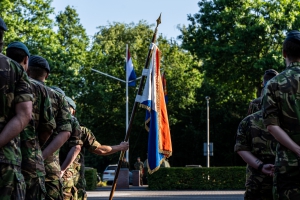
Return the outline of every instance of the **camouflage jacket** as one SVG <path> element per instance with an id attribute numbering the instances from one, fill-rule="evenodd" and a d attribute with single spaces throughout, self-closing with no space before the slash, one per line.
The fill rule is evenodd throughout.
<path id="1" fill-rule="evenodd" d="M 262 110 L 248 116 L 241 121 L 238 127 L 236 139 L 236 143 L 234 149 L 236 151 L 249 151 L 260 160 L 265 163 L 273 164 L 275 161 L 275 157 L 276 145 L 277 143 L 275 139 L 267 130 L 263 123 Z"/>
<path id="2" fill-rule="evenodd" d="M 33 94 L 33 108 L 32 112 L 33 118 L 31 121 L 21 133 L 21 141 L 22 163 L 22 171 L 23 175 L 32 177 L 36 177 L 45 176 L 44 160 L 42 156 L 41 146 L 40 148 L 38 133 L 42 134 L 44 132 L 52 132 L 53 129 L 55 129 L 56 125 L 54 118 L 53 112 L 48 93 L 45 86 L 34 80 L 30 78 L 32 92 Z"/>
<path id="3" fill-rule="evenodd" d="M 83 126 L 80 127 L 81 131 L 81 140 L 83 143 L 82 148 L 80 152 L 73 163 L 73 165 L 69 167 L 74 169 L 72 170 L 76 170 L 79 171 L 81 177 L 84 177 L 84 158 L 85 150 L 87 149 L 91 152 L 92 152 L 98 147 L 102 145 L 96 140 L 96 139 L 91 130 Z"/>
<path id="4" fill-rule="evenodd" d="M 72 130 L 71 135 L 67 142 L 61 148 L 59 153 L 60 165 L 64 162 L 68 154 L 72 147 L 76 146 L 77 145 L 81 145 L 82 147 L 83 141 L 82 143 L 81 137 L 82 133 L 81 132 L 80 125 L 76 117 L 72 116 L 72 122 L 71 120 Z"/>
<path id="5" fill-rule="evenodd" d="M 60 132 L 65 131 L 71 132 L 72 131 L 71 122 L 71 115 L 69 111 L 69 106 L 66 100 L 61 94 L 50 88 L 46 86 L 51 102 L 52 107 L 56 124 L 56 128 L 53 132 L 53 133 L 44 145 L 43 144 L 42 150 L 46 148 L 52 141 Z M 52 180 L 58 180 L 59 178 L 60 171 L 61 171 L 59 163 L 59 149 L 55 152 L 45 160 L 44 161 L 46 173 L 46 179 L 47 181 Z"/>
<path id="6" fill-rule="evenodd" d="M 275 77 L 268 82 L 264 91 L 262 103 L 263 114 L 264 122 L 265 126 L 272 125 L 276 125 L 281 127 L 288 135 L 294 142 L 300 145 L 300 86 L 300 63 L 295 62 L 290 64 L 285 70 Z M 298 166 L 298 163 L 296 155 L 288 149 L 279 143 L 277 144 L 276 166 Z"/>
<path id="7" fill-rule="evenodd" d="M 0 115 L 0 132 L 4 129 L 5 125 L 12 119 L 15 114 L 15 104 L 23 102 L 32 101 L 33 98 L 28 77 L 23 69 L 19 64 L 0 53 Z M 4 146 L 5 147 L 0 148 L 0 163 L 7 163 L 20 166 L 21 164 L 20 136 L 18 136 Z"/>

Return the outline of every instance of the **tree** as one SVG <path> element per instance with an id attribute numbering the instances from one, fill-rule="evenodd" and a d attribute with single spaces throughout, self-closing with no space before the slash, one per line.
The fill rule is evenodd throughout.
<path id="1" fill-rule="evenodd" d="M 53 66 L 54 66 L 51 73 L 55 75 L 51 77 L 52 83 L 56 84 L 66 91 L 66 94 L 74 98 L 78 96 L 81 92 L 79 86 L 83 84 L 83 80 L 78 73 L 79 69 L 85 65 L 86 61 L 87 50 L 89 45 L 89 39 L 84 28 L 80 23 L 79 17 L 75 9 L 67 6 L 64 11 L 59 13 L 56 17 L 57 27 L 58 25 L 57 38 L 60 46 L 55 53 L 53 57 L 50 58 Z"/>
<path id="2" fill-rule="evenodd" d="M 123 140 L 125 135 L 125 84 L 89 71 L 91 67 L 122 79 L 125 79 L 125 72 L 124 68 L 125 60 L 125 45 L 129 44 L 132 59 L 137 76 L 140 76 L 143 68 L 153 32 L 152 27 L 142 20 L 138 24 L 130 23 L 132 24 L 113 23 L 106 26 L 99 27 L 99 32 L 95 35 L 91 49 L 88 55 L 87 63 L 85 67 L 80 73 L 84 76 L 85 84 L 85 89 L 78 99 L 79 109 L 79 117 L 82 122 L 93 131 L 96 137 L 104 144 L 116 144 Z M 189 107 L 193 107 L 196 103 L 195 98 L 196 94 L 195 90 L 200 86 L 201 80 L 201 75 L 196 68 L 199 67 L 199 62 L 195 61 L 193 56 L 187 52 L 183 51 L 175 42 L 169 41 L 165 38 L 159 35 L 157 44 L 162 53 L 162 67 L 166 74 L 168 81 L 168 89 L 169 101 L 168 108 L 171 127 L 171 133 L 173 136 L 173 126 L 186 120 L 190 111 Z M 148 135 L 144 127 L 145 110 L 139 109 L 135 118 L 133 128 L 130 139 L 130 160 L 133 164 L 137 156 L 141 156 L 142 160 L 146 158 L 147 144 Z M 113 155 L 107 158 L 97 157 L 88 154 L 87 161 L 87 165 L 94 166 L 94 163 L 100 164 L 102 168 L 117 161 L 119 155 Z M 129 87 L 129 103 L 130 111 L 134 103 L 136 92 L 136 88 Z M 173 144 L 179 143 L 182 141 L 176 141 L 175 128 Z M 181 119 L 184 115 L 186 119 Z"/>
<path id="3" fill-rule="evenodd" d="M 219 158 L 217 162 L 227 165 L 232 165 L 235 161 L 233 152 L 234 138 L 238 124 L 245 115 L 250 100 L 259 96 L 261 88 L 262 76 L 265 70 L 272 68 L 280 71 L 284 69 L 283 60 L 281 56 L 281 47 L 286 32 L 299 27 L 299 11 L 300 1 L 282 0 L 266 1 L 268 0 L 247 0 L 243 1 L 235 0 L 204 0 L 198 3 L 200 9 L 197 14 L 187 16 L 190 23 L 187 27 L 184 26 L 180 28 L 182 33 L 179 37 L 182 41 L 182 47 L 189 51 L 203 61 L 200 71 L 204 73 L 204 80 L 202 85 L 198 92 L 199 102 L 198 112 L 202 113 L 205 120 L 205 109 L 204 96 L 208 95 L 211 96 L 211 129 L 212 139 L 215 139 L 215 156 Z M 204 127 L 204 119 L 199 122 Z"/>

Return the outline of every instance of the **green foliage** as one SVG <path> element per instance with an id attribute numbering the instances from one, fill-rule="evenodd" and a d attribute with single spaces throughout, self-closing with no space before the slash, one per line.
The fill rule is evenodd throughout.
<path id="1" fill-rule="evenodd" d="M 190 25 L 181 27 L 182 46 L 171 40 L 168 40 L 159 33 L 157 44 L 161 51 L 161 67 L 166 74 L 169 103 L 167 105 L 174 153 L 169 160 L 172 166 L 184 166 L 190 164 L 206 164 L 206 159 L 203 155 L 203 144 L 206 140 L 206 119 L 207 115 L 205 96 L 210 96 L 210 139 L 214 144 L 214 154 L 211 158 L 211 166 L 226 166 L 244 164 L 242 160 L 233 152 L 236 131 L 238 124 L 246 114 L 249 101 L 254 98 L 260 93 L 261 78 L 265 69 L 273 68 L 280 71 L 284 68 L 281 53 L 281 47 L 286 31 L 299 28 L 299 11 L 300 1 L 284 0 L 247 0 L 243 1 L 233 0 L 204 0 L 199 2 L 199 12 L 188 17 Z M 106 145 L 113 145 L 118 144 L 125 138 L 125 84 L 91 71 L 92 68 L 125 80 L 125 47 L 128 43 L 137 77 L 141 75 L 154 27 L 143 20 L 136 24 L 132 23 L 128 24 L 120 23 L 99 24 L 98 31 L 93 37 L 89 38 L 80 22 L 80 18 L 74 8 L 68 6 L 62 11 L 56 14 L 51 6 L 51 0 L 1 0 L 0 5 L 0 12 L 9 29 L 5 35 L 5 44 L 18 40 L 24 42 L 28 47 L 31 53 L 41 55 L 50 62 L 51 72 L 46 85 L 56 85 L 65 90 L 66 94 L 74 99 L 77 105 L 77 116 L 80 122 L 92 130 L 100 143 Z M 144 161 L 146 157 L 148 135 L 144 127 L 145 110 L 138 109 L 131 134 L 130 141 L 130 161 L 132 169 L 137 155 Z M 115 154 L 104 157 L 86 153 L 86 165 L 94 167 L 101 171 L 109 164 L 117 163 L 119 155 Z M 136 93 L 136 87 L 129 87 L 129 112 L 133 106 Z M 55 15 L 55 22 L 49 17 Z"/>
<path id="2" fill-rule="evenodd" d="M 214 144 L 214 155 L 212 159 L 212 164 L 217 166 L 228 165 L 237 165 L 236 157 L 233 153 L 233 148 L 235 141 L 236 130 L 239 123 L 246 115 L 249 101 L 260 95 L 262 78 L 264 71 L 271 68 L 278 70 L 279 72 L 284 69 L 283 59 L 281 55 L 281 47 L 287 31 L 299 28 L 299 11 L 300 1 L 284 0 L 276 0 L 272 1 L 260 0 L 247 0 L 243 1 L 235 0 L 203 0 L 198 3 L 199 7 L 199 12 L 193 15 L 188 15 L 189 25 L 181 27 L 182 35 L 178 37 L 182 40 L 182 47 L 204 62 L 200 69 L 203 74 L 203 81 L 201 86 L 197 91 L 197 107 L 190 114 L 191 119 L 189 124 L 184 119 L 186 130 L 181 130 L 186 133 L 188 131 L 195 132 L 190 137 L 191 141 L 198 141 L 205 142 L 206 138 L 206 105 L 205 96 L 210 96 L 210 130 L 211 140 Z M 179 156 L 184 159 L 182 163 L 195 162 L 190 164 L 202 163 L 205 159 L 199 159 L 199 155 L 185 158 L 181 155 Z M 175 144 L 177 149 L 187 147 L 188 141 L 184 141 L 185 135 L 180 135 L 179 138 L 186 144 Z M 202 153 L 201 146 L 195 146 L 195 142 L 190 142 L 192 149 Z"/>
<path id="3" fill-rule="evenodd" d="M 86 187 L 86 190 L 89 191 L 95 190 L 95 189 L 97 186 L 97 170 L 93 168 L 86 167 L 85 170 Z"/>
<path id="4" fill-rule="evenodd" d="M 245 167 L 221 167 L 201 168 L 197 168 L 175 167 L 177 168 L 171 167 L 173 168 L 162 168 L 156 172 L 148 176 L 148 182 L 150 190 L 237 190 L 244 189 L 245 179 Z"/>
<path id="5" fill-rule="evenodd" d="M 78 113 L 80 117 L 81 122 L 91 129 L 102 144 L 117 144 L 124 139 L 125 133 L 125 84 L 91 71 L 91 68 L 93 68 L 124 80 L 125 78 L 125 50 L 126 44 L 129 44 L 130 51 L 134 66 L 137 76 L 140 76 L 143 68 L 153 32 L 153 27 L 141 21 L 137 24 L 129 24 L 113 23 L 106 26 L 99 27 L 99 31 L 94 37 L 90 52 L 85 66 L 80 73 L 83 77 L 85 81 L 85 87 L 77 100 L 79 107 Z M 166 73 L 169 95 L 169 102 L 168 107 L 170 124 L 174 125 L 181 121 L 181 117 L 187 114 L 192 107 L 196 105 L 196 89 L 200 86 L 202 78 L 200 73 L 197 69 L 199 66 L 191 54 L 182 50 L 177 44 L 166 39 L 160 36 L 157 43 L 162 53 L 162 61 L 161 66 Z M 134 163 L 137 156 L 141 156 L 142 159 L 146 159 L 147 145 L 147 139 L 148 135 L 144 127 L 145 110 L 139 109 L 135 119 L 130 139 L 130 163 Z M 117 163 L 118 155 L 113 155 L 108 158 L 101 158 L 91 154 L 87 154 L 87 162 L 90 166 L 96 163 L 100 166 L 99 171 L 101 171 L 109 164 Z M 133 87 L 129 87 L 129 111 L 132 108 L 137 90 Z M 139 85 L 139 80 L 136 84 Z"/>
<path id="6" fill-rule="evenodd" d="M 220 103 L 230 101 L 230 95 L 234 98 L 241 98 L 243 93 L 247 99 L 252 98 L 254 93 L 260 89 L 261 80 L 264 70 L 271 68 L 282 70 L 283 66 L 281 54 L 281 47 L 286 31 L 298 28 L 299 22 L 298 18 L 299 12 L 300 1 L 282 0 L 269 1 L 257 0 L 247 0 L 243 1 L 235 0 L 217 0 L 213 1 L 207 0 L 199 2 L 200 11 L 193 16 L 189 15 L 188 20 L 192 23 L 187 27 L 181 27 L 182 34 L 180 37 L 183 41 L 182 46 L 194 54 L 196 54 L 199 59 L 203 59 L 204 64 L 202 70 L 205 71 L 205 76 L 209 81 L 209 85 L 216 85 L 222 91 L 229 91 L 229 97 L 225 92 L 225 96 L 221 94 Z"/>
<path id="7" fill-rule="evenodd" d="M 88 53 L 89 39 L 83 27 L 80 23 L 79 17 L 74 8 L 67 6 L 64 11 L 59 13 L 56 17 L 56 21 L 58 26 L 57 38 L 61 46 L 56 55 L 58 56 L 51 58 L 51 63 L 55 66 L 52 71 L 51 81 L 61 87 L 71 97 L 75 98 L 81 93 L 80 86 L 84 84 L 84 80 L 82 78 L 78 73 L 80 68 L 84 66 L 86 62 L 86 58 Z"/>

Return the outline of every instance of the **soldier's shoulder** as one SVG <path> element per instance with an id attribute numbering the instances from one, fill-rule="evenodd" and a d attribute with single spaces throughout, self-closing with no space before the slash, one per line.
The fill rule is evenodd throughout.
<path id="1" fill-rule="evenodd" d="M 10 67 L 13 69 L 11 70 L 23 72 L 24 71 L 23 67 L 20 66 L 20 64 L 6 56 L 0 53 L 0 66 L 3 67 Z"/>
<path id="2" fill-rule="evenodd" d="M 261 102 L 261 97 L 254 99 L 249 103 L 252 104 L 260 104 Z"/>

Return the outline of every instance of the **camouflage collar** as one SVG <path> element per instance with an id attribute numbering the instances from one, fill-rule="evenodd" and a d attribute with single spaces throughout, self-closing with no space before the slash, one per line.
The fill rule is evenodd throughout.
<path id="1" fill-rule="evenodd" d="M 296 66 L 300 67 L 300 62 L 291 62 L 287 68 L 295 67 Z"/>

